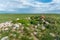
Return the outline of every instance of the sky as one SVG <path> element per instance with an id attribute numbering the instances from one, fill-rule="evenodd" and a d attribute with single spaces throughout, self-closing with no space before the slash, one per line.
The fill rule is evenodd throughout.
<path id="1" fill-rule="evenodd" d="M 60 0 L 0 0 L 0 13 L 60 13 Z"/>

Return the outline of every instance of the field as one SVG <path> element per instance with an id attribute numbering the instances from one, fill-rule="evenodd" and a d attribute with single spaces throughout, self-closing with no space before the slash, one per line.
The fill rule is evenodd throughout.
<path id="1" fill-rule="evenodd" d="M 60 40 L 60 14 L 42 14 L 44 15 L 40 14 L 0 14 L 0 40 Z"/>
<path id="2" fill-rule="evenodd" d="M 38 16 L 38 14 L 29 14 L 31 15 L 27 14 L 0 14 L 0 19 L 1 21 L 0 22 L 3 22 L 13 20 L 17 18 L 21 18 L 19 19 L 25 18 L 31 16 Z"/>

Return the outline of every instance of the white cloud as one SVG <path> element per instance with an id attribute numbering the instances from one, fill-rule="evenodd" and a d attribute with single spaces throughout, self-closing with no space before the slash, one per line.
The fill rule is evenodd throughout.
<path id="1" fill-rule="evenodd" d="M 54 0 L 50 3 L 43 3 L 33 0 L 0 0 L 0 11 L 16 11 L 16 9 L 26 8 L 33 7 L 33 12 L 46 12 L 54 10 L 60 10 L 60 0 Z"/>
<path id="2" fill-rule="evenodd" d="M 50 3 L 45 3 L 47 4 L 43 3 L 38 3 L 40 2 L 34 3 L 37 4 L 38 5 L 38 7 L 37 5 L 34 11 L 35 12 L 46 12 L 56 10 L 60 10 L 60 0 L 54 0 Z"/>

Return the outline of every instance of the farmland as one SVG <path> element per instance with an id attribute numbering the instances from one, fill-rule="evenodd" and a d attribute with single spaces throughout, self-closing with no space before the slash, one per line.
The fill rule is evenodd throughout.
<path id="1" fill-rule="evenodd" d="M 42 14 L 44 15 L 40 14 L 0 14 L 0 40 L 60 40 L 60 14 Z"/>

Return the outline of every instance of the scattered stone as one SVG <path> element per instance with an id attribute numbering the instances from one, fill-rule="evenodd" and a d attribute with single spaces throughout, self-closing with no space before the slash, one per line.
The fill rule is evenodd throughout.
<path id="1" fill-rule="evenodd" d="M 6 37 L 1 38 L 1 40 L 9 40 L 8 36 L 4 36 Z"/>
<path id="2" fill-rule="evenodd" d="M 55 37 L 57 36 L 53 33 L 51 33 L 49 34 L 53 37 Z"/>

